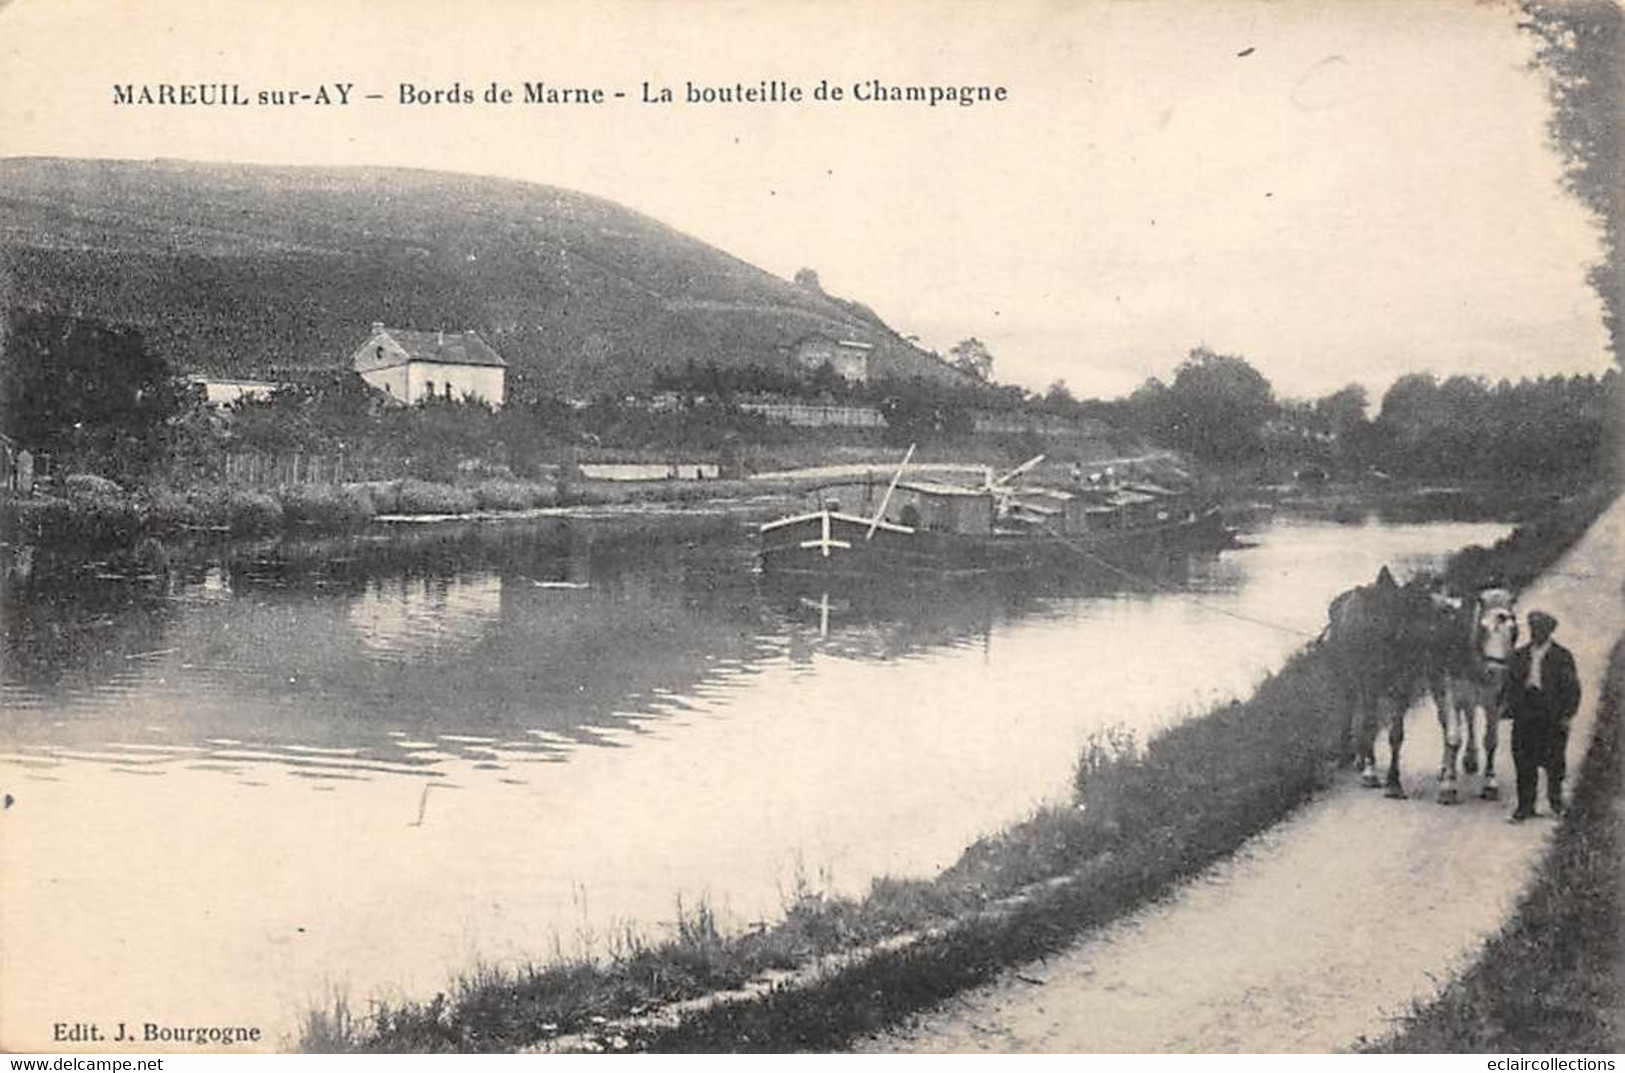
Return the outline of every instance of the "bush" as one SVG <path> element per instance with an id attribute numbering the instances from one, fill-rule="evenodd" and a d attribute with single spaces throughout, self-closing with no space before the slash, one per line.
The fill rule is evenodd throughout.
<path id="1" fill-rule="evenodd" d="M 474 511 L 478 505 L 473 491 L 448 485 L 409 479 L 399 483 L 397 510 L 402 513 L 415 514 L 462 514 Z"/>
<path id="2" fill-rule="evenodd" d="M 372 481 L 362 483 L 356 486 L 365 490 L 373 502 L 376 513 L 380 515 L 401 513 L 402 509 L 401 502 L 401 481 Z"/>
<path id="3" fill-rule="evenodd" d="M 123 489 L 116 482 L 93 474 L 85 473 L 75 473 L 67 476 L 64 481 L 65 490 L 70 497 L 87 496 L 112 497 L 122 495 Z"/>
<path id="4" fill-rule="evenodd" d="M 151 492 L 146 501 L 144 511 L 146 528 L 152 530 L 162 530 L 193 527 L 209 524 L 199 504 L 185 494 L 166 488 L 159 488 Z"/>
<path id="5" fill-rule="evenodd" d="M 260 534 L 274 531 L 282 526 L 284 519 L 283 509 L 279 502 L 269 494 L 245 489 L 228 489 L 222 497 L 223 520 L 234 534 Z"/>
<path id="6" fill-rule="evenodd" d="M 185 494 L 185 506 L 180 506 L 173 501 L 180 495 L 170 492 L 157 492 L 153 498 L 153 512 L 168 523 L 214 529 L 226 529 L 238 535 L 256 535 L 277 531 L 283 524 L 283 509 L 274 497 L 265 493 L 243 488 L 206 487 L 191 490 Z"/>
<path id="7" fill-rule="evenodd" d="M 79 528 L 84 535 L 96 540 L 114 540 L 122 542 L 133 540 L 140 532 L 143 522 L 141 510 L 134 502 L 121 496 L 97 496 L 76 496 L 72 501 Z"/>
<path id="8" fill-rule="evenodd" d="M 335 485 L 314 484 L 285 486 L 278 492 L 285 522 L 327 527 L 351 527 L 364 524 L 372 519 L 376 512 L 373 501 L 365 488 L 359 485 Z"/>
<path id="9" fill-rule="evenodd" d="M 520 510 L 542 505 L 543 498 L 548 498 L 546 489 L 528 482 L 498 478 L 489 478 L 474 485 L 472 490 L 479 508 L 483 510 Z"/>

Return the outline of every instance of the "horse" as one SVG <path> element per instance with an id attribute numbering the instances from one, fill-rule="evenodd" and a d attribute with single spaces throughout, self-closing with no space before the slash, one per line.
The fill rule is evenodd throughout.
<path id="1" fill-rule="evenodd" d="M 1491 587 L 1470 598 L 1434 593 L 1434 606 L 1449 620 L 1445 638 L 1434 649 L 1435 657 L 1430 662 L 1429 688 L 1440 722 L 1443 747 L 1440 769 L 1439 802 L 1449 804 L 1459 800 L 1457 760 L 1460 756 L 1462 774 L 1472 775 L 1478 772 L 1479 739 L 1475 726 L 1482 712 L 1483 777 L 1479 796 L 1492 800 L 1500 796 L 1495 770 L 1506 668 L 1519 636 L 1512 593 L 1505 589 Z"/>
<path id="2" fill-rule="evenodd" d="M 1385 786 L 1386 797 L 1404 798 L 1399 765 L 1404 736 L 1404 719 L 1418 676 L 1437 661 L 1422 655 L 1434 651 L 1440 616 L 1425 585 L 1414 583 L 1401 587 L 1385 565 L 1372 584 L 1351 589 L 1338 596 L 1328 608 L 1328 625 L 1323 637 L 1332 673 L 1347 702 L 1341 737 L 1341 754 L 1360 768 L 1362 784 L 1368 787 Z M 1375 739 L 1386 708 L 1388 716 L 1390 759 L 1386 779 L 1378 781 L 1375 759 Z"/>

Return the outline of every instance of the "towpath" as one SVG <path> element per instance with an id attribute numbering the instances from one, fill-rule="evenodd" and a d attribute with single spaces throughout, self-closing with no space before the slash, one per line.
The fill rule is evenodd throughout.
<path id="1" fill-rule="evenodd" d="M 1389 1035 L 1413 1004 L 1431 999 L 1451 976 L 1468 967 L 1510 914 L 1548 846 L 1556 826 L 1549 817 L 1511 826 L 1512 767 L 1506 725 L 1501 738 L 1502 801 L 1476 800 L 1477 779 L 1466 781 L 1464 803 L 1448 808 L 1434 803 L 1441 735 L 1429 703 L 1409 712 L 1403 757 L 1408 799 L 1395 801 L 1357 786 L 1351 776 L 1168 897 L 1041 963 L 1025 967 L 863 1045 L 859 1050 L 905 1052 L 1331 1052 Z M 1622 580 L 1625 576 L 1625 503 L 1614 503 L 1575 547 L 1520 598 L 1520 611 L 1544 607 L 1560 619 L 1557 637 L 1575 653 L 1586 695 L 1569 741 L 1569 771 L 1577 774 L 1590 737 L 1607 654 L 1622 620 Z"/>

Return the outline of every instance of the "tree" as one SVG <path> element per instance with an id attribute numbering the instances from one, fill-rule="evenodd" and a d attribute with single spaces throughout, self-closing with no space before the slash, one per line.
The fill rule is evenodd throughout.
<path id="1" fill-rule="evenodd" d="M 148 350 L 140 332 L 92 320 L 39 312 L 12 310 L 0 357 L 0 420 L 6 433 L 28 447 L 98 453 L 125 463 L 152 459 L 160 447 L 167 421 L 180 410 L 182 391 L 162 357 Z"/>
<path id="2" fill-rule="evenodd" d="M 1366 389 L 1360 384 L 1352 383 L 1315 401 L 1314 412 L 1317 425 L 1323 430 L 1340 439 L 1353 435 L 1366 423 L 1369 398 Z"/>
<path id="3" fill-rule="evenodd" d="M 808 380 L 808 387 L 815 394 L 821 396 L 841 396 L 846 394 L 848 385 L 844 378 L 836 372 L 832 364 L 826 360 L 814 369 Z"/>
<path id="4" fill-rule="evenodd" d="M 796 272 L 794 278 L 795 284 L 804 289 L 821 294 L 823 292 L 817 271 L 809 267 L 803 267 Z"/>
<path id="5" fill-rule="evenodd" d="M 956 343 L 949 351 L 949 363 L 955 367 L 983 382 L 991 381 L 994 358 L 985 344 L 975 337 L 971 337 Z"/>
<path id="6" fill-rule="evenodd" d="M 916 377 L 905 381 L 890 381 L 885 386 L 891 393 L 880 402 L 879 409 L 887 425 L 884 437 L 888 443 L 899 444 L 912 442 L 951 441 L 962 439 L 974 432 L 974 418 L 964 391 Z"/>
<path id="7" fill-rule="evenodd" d="M 1042 400 L 1043 407 L 1050 412 L 1062 416 L 1076 416 L 1079 409 L 1079 402 L 1066 383 L 1064 379 L 1057 379 L 1050 384 Z"/>
<path id="8" fill-rule="evenodd" d="M 1548 125 L 1551 141 L 1565 161 L 1567 186 L 1602 222 L 1604 259 L 1590 270 L 1590 282 L 1599 295 L 1616 362 L 1625 364 L 1625 256 L 1620 237 L 1625 224 L 1625 185 L 1619 178 L 1625 112 L 1618 105 L 1625 92 L 1625 68 L 1619 60 L 1625 44 L 1625 10 L 1611 0 L 1523 0 L 1524 27 L 1539 40 L 1534 65 L 1546 73 L 1552 110 Z"/>
<path id="9" fill-rule="evenodd" d="M 1272 388 L 1268 381 L 1243 358 L 1217 353 L 1200 345 L 1179 366 L 1166 400 L 1162 400 L 1168 411 L 1162 417 L 1164 433 L 1173 445 L 1215 461 L 1241 461 L 1260 453 L 1264 425 L 1277 410 Z"/>

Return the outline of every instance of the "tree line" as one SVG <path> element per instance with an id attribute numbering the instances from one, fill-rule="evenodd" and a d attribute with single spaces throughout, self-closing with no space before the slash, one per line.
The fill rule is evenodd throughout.
<path id="1" fill-rule="evenodd" d="M 1244 358 L 1198 347 L 1179 365 L 1170 383 L 1150 378 L 1125 399 L 1108 402 L 1072 399 L 1062 383 L 1052 386 L 1046 401 L 1051 408 L 1095 417 L 1136 432 L 1148 440 L 1224 466 L 1247 465 L 1350 476 L 1368 474 L 1462 478 L 1536 477 L 1585 479 L 1608 474 L 1619 452 L 1620 372 L 1492 381 L 1459 374 L 1442 379 L 1426 371 L 1401 376 L 1385 391 L 1374 413 L 1365 387 L 1354 383 L 1313 399 L 1277 398 L 1269 381 Z"/>
<path id="2" fill-rule="evenodd" d="M 827 398 L 877 406 L 890 442 L 963 441 L 972 434 L 976 410 L 1036 409 L 1069 420 L 1092 419 L 1215 465 L 1354 476 L 1375 473 L 1417 477 L 1582 479 L 1606 474 L 1618 454 L 1619 372 L 1494 382 L 1462 375 L 1408 374 L 1387 389 L 1374 413 L 1365 388 L 1355 383 L 1314 399 L 1278 398 L 1267 378 L 1242 357 L 1197 347 L 1166 382 L 1150 378 L 1124 400 L 1078 400 L 1059 380 L 1043 395 L 981 381 L 957 383 L 889 378 L 853 384 L 824 369 L 805 372 L 767 366 L 690 365 L 660 374 L 654 387 L 681 396 L 669 410 L 615 394 L 572 405 L 516 370 L 500 410 L 475 400 L 435 400 L 409 408 L 392 404 L 346 370 L 300 380 L 263 399 L 239 399 L 224 415 L 207 406 L 133 330 L 52 314 L 14 310 L 0 349 L 0 424 L 13 441 L 124 474 L 183 469 L 205 472 L 223 450 L 338 452 L 364 463 L 370 457 L 430 477 L 464 459 L 488 460 L 524 473 L 557 456 L 559 448 L 590 444 L 717 452 L 734 443 L 771 443 L 797 435 L 737 406 L 745 395 L 822 393 Z"/>

